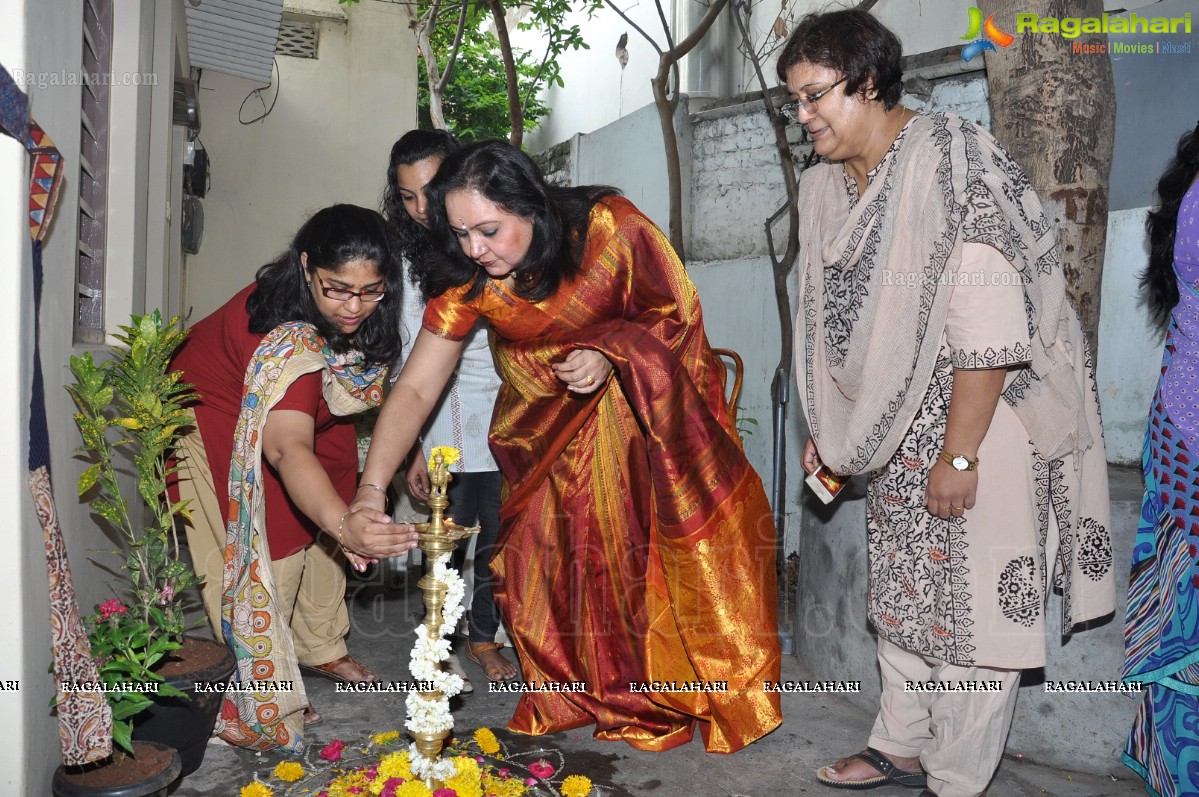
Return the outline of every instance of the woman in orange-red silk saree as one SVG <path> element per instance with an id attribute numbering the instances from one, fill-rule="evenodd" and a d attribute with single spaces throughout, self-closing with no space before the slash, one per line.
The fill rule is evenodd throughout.
<path id="1" fill-rule="evenodd" d="M 428 303 L 424 329 L 450 341 L 462 338 L 482 315 L 490 321 L 497 365 L 503 382 L 492 424 L 491 445 L 506 481 L 501 534 L 493 564 L 498 601 L 521 662 L 525 683 L 538 690 L 523 693 L 509 728 L 535 735 L 595 724 L 597 739 L 623 739 L 639 749 L 662 751 L 690 741 L 697 723 L 710 752 L 732 752 L 773 730 L 782 720 L 777 696 L 763 686 L 779 678 L 774 522 L 760 479 L 745 457 L 728 419 L 718 364 L 706 339 L 696 290 L 664 235 L 625 198 L 607 196 L 591 209 L 579 273 L 542 301 L 530 301 L 500 281 L 490 278 L 473 299 L 468 285 L 448 290 Z M 599 389 L 585 396 L 566 391 L 550 367 L 580 347 L 600 352 L 614 368 Z"/>

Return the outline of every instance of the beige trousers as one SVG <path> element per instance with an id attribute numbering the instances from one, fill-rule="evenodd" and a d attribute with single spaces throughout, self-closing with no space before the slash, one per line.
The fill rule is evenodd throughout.
<path id="1" fill-rule="evenodd" d="M 291 629 L 297 660 L 306 665 L 325 664 L 347 654 L 345 638 L 349 630 L 349 620 L 344 598 L 346 581 L 342 563 L 317 543 L 285 558 L 272 561 L 271 566 L 279 608 Z M 224 551 L 226 538 L 225 511 L 229 500 L 220 500 L 214 487 L 202 439 L 193 417 L 193 430 L 178 442 L 176 450 L 180 498 L 190 500 L 191 521 L 184 524 L 194 569 L 204 582 L 200 589 L 206 612 L 217 639 L 222 641 L 221 614 Z"/>
<path id="2" fill-rule="evenodd" d="M 1021 671 L 957 666 L 904 649 L 881 638 L 878 645 L 878 660 L 882 677 L 882 694 L 878 713 L 868 745 L 896 757 L 918 757 L 927 775 L 928 788 L 939 797 L 977 797 L 984 792 L 1000 762 L 1014 713 Z M 937 685 L 982 684 L 997 691 L 933 691 Z"/>

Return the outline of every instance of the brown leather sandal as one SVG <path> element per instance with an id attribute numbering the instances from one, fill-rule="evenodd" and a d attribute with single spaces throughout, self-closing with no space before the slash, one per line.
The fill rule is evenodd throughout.
<path id="1" fill-rule="evenodd" d="M 500 650 L 505 646 L 499 643 L 491 642 L 482 643 L 467 641 L 465 651 L 467 658 L 480 667 L 490 681 L 497 682 L 515 680 L 516 674 L 507 678 L 503 678 L 496 666 L 486 667 L 479 656 L 483 653 Z"/>
<path id="2" fill-rule="evenodd" d="M 323 717 L 309 703 L 306 707 L 303 713 L 303 726 L 306 730 L 323 724 Z"/>
<path id="3" fill-rule="evenodd" d="M 356 660 L 347 654 L 335 660 L 321 665 L 310 665 L 300 664 L 299 668 L 303 673 L 326 678 L 343 683 L 365 683 L 378 682 L 379 678 L 370 667 Z M 364 677 L 359 679 L 345 677 L 336 672 L 337 668 L 346 663 L 350 663 L 360 670 Z"/>

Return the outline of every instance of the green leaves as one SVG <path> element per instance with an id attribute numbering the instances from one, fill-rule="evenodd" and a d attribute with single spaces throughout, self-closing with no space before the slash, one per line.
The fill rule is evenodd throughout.
<path id="1" fill-rule="evenodd" d="M 131 318 L 131 325 L 121 327 L 111 357 L 97 365 L 90 352 L 70 359 L 70 369 L 76 381 L 66 386 L 78 411 L 73 415 L 83 443 L 77 449 L 93 460 L 78 479 L 79 496 L 94 493 L 89 503 L 94 513 L 121 533 L 126 549 L 123 569 L 129 581 L 122 600 L 112 597 L 83 620 L 102 681 L 110 688 L 105 694 L 114 716 L 113 742 L 131 753 L 132 718 L 152 704 L 152 692 L 138 691 L 137 685 L 157 684 L 158 696 L 187 697 L 152 671 L 170 652 L 179 648 L 184 626 L 180 594 L 198 581 L 189 567 L 175 557 L 172 543 L 175 517 L 186 510 L 186 501 L 169 502 L 166 478 L 176 470 L 168 466 L 168 458 L 190 418 L 187 405 L 196 397 L 180 373 L 170 371 L 170 358 L 186 336 L 177 317 L 164 324 L 159 311 Z M 132 452 L 137 495 L 150 511 L 150 524 L 145 527 L 134 526 L 121 486 L 126 476 L 118 474 L 118 451 L 124 448 Z M 127 458 L 121 455 L 119 463 L 127 469 Z"/>

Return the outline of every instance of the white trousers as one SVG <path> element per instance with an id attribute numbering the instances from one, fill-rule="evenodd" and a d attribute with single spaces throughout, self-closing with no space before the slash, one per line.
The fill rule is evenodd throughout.
<path id="1" fill-rule="evenodd" d="M 1000 762 L 1014 713 L 1021 671 L 957 666 L 906 649 L 879 638 L 878 659 L 883 681 L 880 707 L 868 745 L 895 757 L 918 757 L 927 775 L 928 788 L 939 797 L 977 797 L 984 792 Z M 957 684 L 985 687 L 988 691 L 936 691 Z"/>

